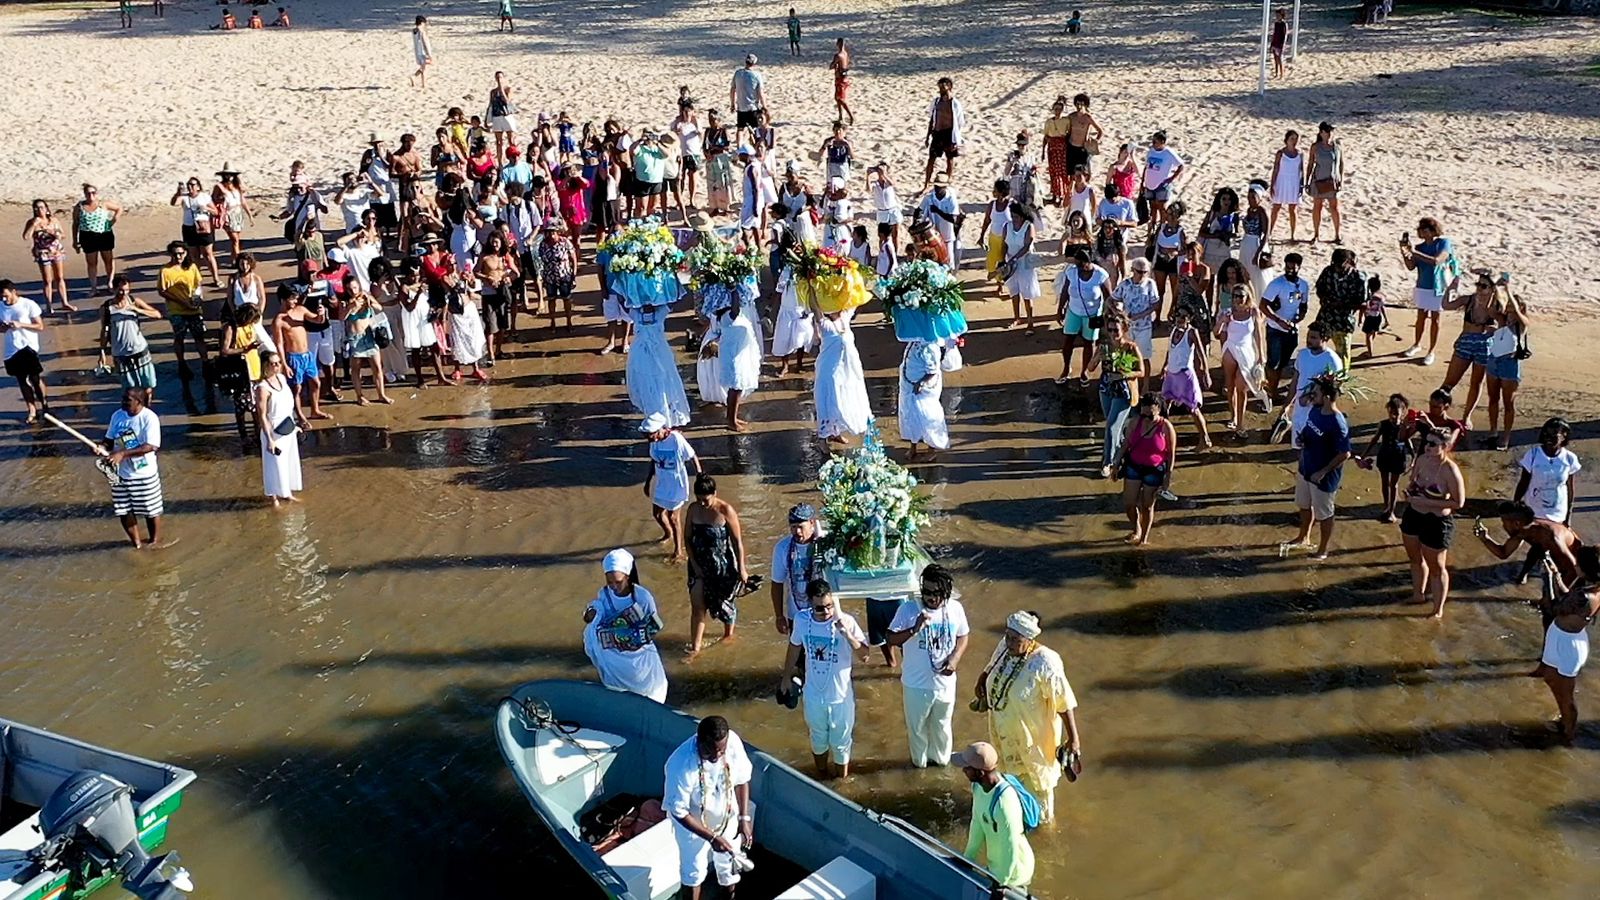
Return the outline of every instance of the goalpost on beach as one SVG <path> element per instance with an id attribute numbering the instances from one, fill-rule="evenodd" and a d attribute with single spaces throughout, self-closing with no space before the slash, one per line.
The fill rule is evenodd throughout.
<path id="1" fill-rule="evenodd" d="M 1268 78 L 1270 50 L 1270 37 L 1272 29 L 1272 0 L 1262 0 L 1262 26 L 1260 48 L 1258 94 L 1265 95 Z M 1293 0 L 1293 9 L 1290 31 L 1290 44 L 1287 49 L 1289 62 L 1293 63 L 1297 58 L 1300 23 L 1301 0 Z"/>

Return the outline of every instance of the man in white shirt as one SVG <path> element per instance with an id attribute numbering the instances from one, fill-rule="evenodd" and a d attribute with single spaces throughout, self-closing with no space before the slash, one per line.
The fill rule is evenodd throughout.
<path id="1" fill-rule="evenodd" d="M 1119 227 L 1123 245 L 1126 248 L 1128 241 L 1128 232 L 1139 224 L 1137 206 L 1132 198 L 1123 197 L 1114 182 L 1107 182 L 1103 189 L 1103 196 L 1096 209 L 1095 221 L 1114 220 Z"/>
<path id="2" fill-rule="evenodd" d="M 20 296 L 13 281 L 0 278 L 0 333 L 3 337 L 3 360 L 6 373 L 16 378 L 27 409 L 26 423 L 33 424 L 40 412 L 49 410 L 42 378 L 42 364 L 39 356 L 40 334 L 44 329 L 42 308 L 34 301 Z"/>
<path id="3" fill-rule="evenodd" d="M 1142 182 L 1143 193 L 1149 207 L 1149 220 L 1152 235 L 1159 225 L 1164 211 L 1172 197 L 1172 185 L 1184 170 L 1184 162 L 1179 155 L 1167 148 L 1167 134 L 1163 131 L 1156 131 L 1152 136 L 1146 159 Z"/>
<path id="4" fill-rule="evenodd" d="M 1268 383 L 1268 394 L 1276 400 L 1280 378 L 1284 370 L 1290 366 L 1299 343 L 1298 326 L 1308 312 L 1311 285 L 1298 275 L 1303 261 L 1300 254 L 1292 252 L 1285 255 L 1283 272 L 1268 283 L 1261 295 L 1260 307 L 1267 323 L 1265 372 Z"/>
<path id="5" fill-rule="evenodd" d="M 898 610 L 890 626 L 888 641 L 891 646 L 903 646 L 902 678 L 904 706 L 912 766 L 922 768 L 930 762 L 941 767 L 949 763 L 952 752 L 952 720 L 956 697 L 956 672 L 968 645 L 970 629 L 962 604 L 955 598 L 953 579 L 943 567 L 932 563 L 922 571 L 920 601 L 906 601 Z"/>
<path id="6" fill-rule="evenodd" d="M 1279 430 L 1287 421 L 1291 429 L 1291 445 L 1299 450 L 1299 434 L 1305 426 L 1312 404 L 1305 400 L 1305 395 L 1315 379 L 1325 374 L 1341 372 L 1343 365 L 1338 355 L 1326 345 L 1327 335 L 1323 326 L 1314 321 L 1307 329 L 1305 347 L 1299 350 L 1295 357 L 1296 388 L 1279 417 L 1279 422 L 1274 428 L 1274 439 L 1278 438 Z"/>
<path id="7" fill-rule="evenodd" d="M 919 204 L 919 210 L 922 216 L 931 222 L 935 231 L 949 250 L 948 269 L 953 272 L 959 268 L 960 253 L 958 224 L 963 218 L 956 193 L 950 186 L 950 177 L 943 172 L 933 176 L 933 189 L 925 194 Z"/>
<path id="8" fill-rule="evenodd" d="M 714 868 L 719 886 L 729 890 L 741 880 L 736 861 L 753 842 L 753 821 L 748 790 L 753 769 L 741 739 L 731 731 L 725 718 L 713 715 L 700 720 L 696 734 L 679 745 L 666 761 L 662 809 L 671 817 L 680 860 L 680 882 L 691 900 L 699 900 L 708 865 Z"/>
<path id="9" fill-rule="evenodd" d="M 160 541 L 160 528 L 164 507 L 156 453 L 162 444 L 159 418 L 144 405 L 143 389 L 129 388 L 124 391 L 121 406 L 110 418 L 103 445 L 97 451 L 116 471 L 118 479 L 111 487 L 114 512 L 118 517 L 134 549 L 144 547 L 138 532 L 138 517 L 145 517 L 149 536 L 147 544 L 156 549 L 167 546 Z"/>
<path id="10" fill-rule="evenodd" d="M 791 508 L 788 514 L 789 534 L 779 540 L 775 546 L 771 566 L 771 600 L 774 612 L 776 629 L 780 635 L 789 635 L 790 625 L 800 612 L 807 608 L 806 589 L 812 580 L 822 576 L 821 560 L 815 552 L 821 532 L 814 507 L 808 503 L 800 503 Z"/>
<path id="11" fill-rule="evenodd" d="M 789 648 L 779 690 L 786 693 L 803 670 L 805 678 L 802 694 L 805 720 L 808 727 L 816 771 L 821 778 L 848 776 L 855 715 L 855 705 L 852 680 L 853 653 L 866 645 L 867 639 L 854 617 L 839 611 L 828 582 L 818 577 L 807 586 L 808 610 L 795 618 L 789 634 Z"/>
<path id="12" fill-rule="evenodd" d="M 1093 347 L 1098 337 L 1105 304 L 1112 297 L 1108 286 L 1109 276 L 1105 269 L 1091 263 L 1087 252 L 1081 249 L 1074 252 L 1071 263 L 1062 270 L 1055 283 L 1058 300 L 1057 319 L 1063 321 L 1064 334 L 1062 347 L 1063 369 L 1055 384 L 1065 384 L 1069 379 L 1071 358 L 1080 336 L 1084 339 L 1084 356 L 1081 377 L 1087 379 L 1087 369 Z"/>
<path id="13" fill-rule="evenodd" d="M 362 227 L 362 217 L 378 197 L 367 175 L 358 176 L 353 172 L 347 172 L 342 175 L 342 184 L 334 199 L 334 204 L 340 208 L 346 234 L 352 233 Z M 297 226 L 302 225 L 304 220 L 297 220 Z"/>
<path id="14" fill-rule="evenodd" d="M 750 142 L 754 143 L 754 130 L 760 127 L 760 113 L 766 109 L 766 100 L 764 92 L 764 75 L 755 68 L 758 60 L 756 54 L 750 52 L 745 58 L 744 66 L 736 70 L 732 77 L 729 103 L 736 115 L 735 145 L 743 142 L 743 132 L 748 128 L 752 134 Z"/>

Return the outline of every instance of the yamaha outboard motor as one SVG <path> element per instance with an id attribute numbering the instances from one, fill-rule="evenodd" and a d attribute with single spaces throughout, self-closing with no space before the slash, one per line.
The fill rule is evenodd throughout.
<path id="1" fill-rule="evenodd" d="M 176 866 L 178 855 L 172 852 L 152 859 L 139 843 L 136 818 L 131 800 L 132 788 L 110 776 L 96 771 L 79 771 L 57 788 L 40 809 L 39 819 L 46 842 L 34 852 L 37 860 L 81 872 L 90 880 L 114 872 L 126 890 L 142 900 L 177 900 L 194 888 L 186 870 Z"/>

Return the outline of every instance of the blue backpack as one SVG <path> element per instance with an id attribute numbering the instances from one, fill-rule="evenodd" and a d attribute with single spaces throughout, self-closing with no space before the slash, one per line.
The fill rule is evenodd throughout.
<path id="1" fill-rule="evenodd" d="M 1016 792 L 1021 809 L 1025 831 L 1032 831 L 1038 828 L 1042 819 L 1042 808 L 1037 799 L 1022 784 L 1015 775 L 1003 774 L 1001 782 L 992 794 L 988 812 L 988 817 L 992 828 L 995 820 L 995 808 L 1006 788 L 1010 788 Z"/>

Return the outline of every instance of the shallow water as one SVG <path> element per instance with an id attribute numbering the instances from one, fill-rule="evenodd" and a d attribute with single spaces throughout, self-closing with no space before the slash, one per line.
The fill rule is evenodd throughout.
<path id="1" fill-rule="evenodd" d="M 514 345 L 492 388 L 397 390 L 393 408 L 333 407 L 340 424 L 305 436 L 306 503 L 277 513 L 261 504 L 257 463 L 238 456 L 228 414 L 184 416 L 162 326 L 149 329 L 162 362 L 163 472 L 174 548 L 154 554 L 123 550 L 99 477 L 65 435 L 7 424 L 0 432 L 0 582 L 5 585 L 0 667 L 7 716 L 194 768 L 202 775 L 171 833 L 205 896 L 375 898 L 525 892 L 529 884 L 578 888 L 582 876 L 547 856 L 531 814 L 501 765 L 489 727 L 495 703 L 514 683 L 545 676 L 589 677 L 578 613 L 599 584 L 598 557 L 617 544 L 643 549 L 642 574 L 662 602 L 671 701 L 698 713 L 722 712 L 747 739 L 799 766 L 808 762 L 803 722 L 769 700 L 783 652 L 763 595 L 745 601 L 738 640 L 680 663 L 688 616 L 682 569 L 664 563 L 642 494 L 643 450 L 621 388 L 623 359 L 594 355 L 596 321 L 586 317 L 575 336 Z M 1162 512 L 1152 548 L 1127 550 L 1118 502 L 1099 480 L 1091 397 L 1054 387 L 1050 337 L 1003 331 L 1004 310 L 979 302 L 966 370 L 947 379 L 955 448 L 920 469 L 938 513 L 926 545 L 955 570 L 976 632 L 960 685 L 964 696 L 1009 611 L 1039 609 L 1080 699 L 1087 775 L 1060 791 L 1061 824 L 1035 837 L 1045 897 L 1485 895 L 1589 896 L 1599 871 L 1600 777 L 1592 763 L 1600 731 L 1586 726 L 1579 750 L 1545 749 L 1552 706 L 1542 685 L 1519 678 L 1537 654 L 1537 618 L 1467 531 L 1457 531 L 1459 596 L 1442 627 L 1396 605 L 1408 587 L 1395 532 L 1371 522 L 1377 487 L 1369 473 L 1350 471 L 1334 560 L 1279 559 L 1274 547 L 1293 527 L 1286 453 L 1229 444 L 1174 479 L 1184 503 Z M 688 436 L 743 517 L 753 571 L 764 572 L 788 505 L 809 495 L 826 450 L 809 435 L 809 379 L 765 383 L 748 410 L 755 432 L 726 436 L 705 412 Z M 907 769 L 897 677 L 875 663 L 858 667 L 857 774 L 839 789 L 864 804 L 905 816 L 959 846 L 965 841 L 966 788 L 958 774 Z M 88 326 L 51 331 L 47 364 L 69 422 L 104 422 L 116 389 L 85 374 Z M 874 406 L 892 439 L 894 345 L 884 330 L 861 329 Z M 1594 396 L 1526 390 L 1527 420 L 1566 407 L 1593 433 Z M 1465 456 L 1474 497 L 1506 489 L 1505 458 L 1478 450 Z M 961 706 L 957 743 L 985 737 L 984 721 Z M 0 390 L 0 412 L 15 422 L 16 396 Z M 1412 371 L 1381 375 L 1421 394 Z M 1363 426 L 1376 415 L 1371 402 L 1350 409 Z M 1593 527 L 1593 501 L 1584 502 L 1578 524 Z"/>

